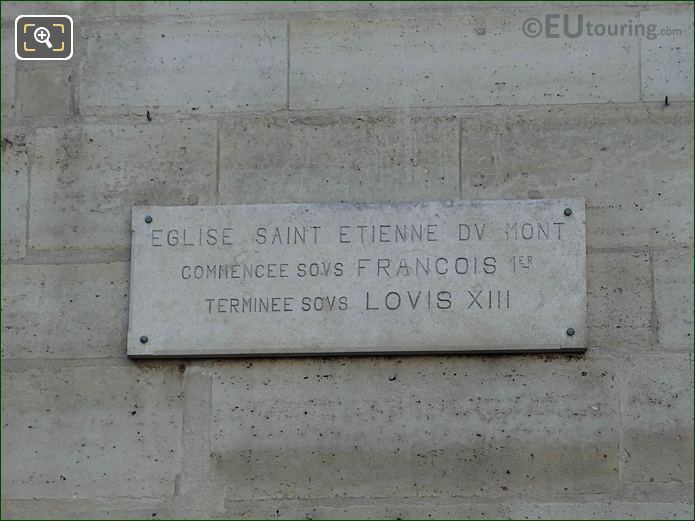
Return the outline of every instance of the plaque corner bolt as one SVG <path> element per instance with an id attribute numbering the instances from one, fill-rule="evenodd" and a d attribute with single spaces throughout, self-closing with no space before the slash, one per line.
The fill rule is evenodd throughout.
<path id="1" fill-rule="evenodd" d="M 564 213 L 565 216 L 571 216 L 572 214 L 572 209 L 568 207 L 569 208 L 565 208 Z"/>
<path id="2" fill-rule="evenodd" d="M 576 331 L 572 328 L 568 328 L 566 331 L 566 334 L 571 337 L 572 336 L 574 336 L 575 332 Z"/>
<path id="3" fill-rule="evenodd" d="M 148 342 L 148 337 L 144 335 L 139 338 L 141 339 L 139 339 L 142 344 L 144 344 Z"/>
<path id="4" fill-rule="evenodd" d="M 146 217 L 145 215 L 144 221 L 149 224 L 150 222 L 151 224 L 153 220 L 152 216 L 148 215 Z"/>

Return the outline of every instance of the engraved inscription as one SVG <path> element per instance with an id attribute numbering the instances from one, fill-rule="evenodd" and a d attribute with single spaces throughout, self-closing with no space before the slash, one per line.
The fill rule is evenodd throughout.
<path id="1" fill-rule="evenodd" d="M 131 299 L 128 356 L 223 356 L 324 353 L 576 350 L 584 349 L 585 293 L 585 239 L 583 199 L 402 204 L 398 205 L 301 204 L 134 208 L 131 274 Z M 571 326 L 577 333 L 569 338 L 565 331 Z M 149 339 L 145 345 L 137 340 L 144 335 Z"/>

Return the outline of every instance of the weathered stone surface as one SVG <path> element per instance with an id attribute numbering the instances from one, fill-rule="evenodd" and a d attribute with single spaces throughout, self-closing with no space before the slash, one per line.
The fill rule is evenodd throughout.
<path id="1" fill-rule="evenodd" d="M 694 492 L 692 484 L 692 481 L 671 481 L 667 482 L 647 481 L 636 482 L 624 481 L 621 484 L 621 490 L 620 497 L 629 502 L 642 503 L 679 503 L 689 505 L 692 509 Z M 693 373 L 691 364 L 691 375 Z"/>
<path id="2" fill-rule="evenodd" d="M 128 263 L 118 262 L 108 264 L 51 265 L 5 265 L 2 269 L 2 307 L 3 315 L 2 358 L 71 358 L 124 357 L 126 352 L 128 293 Z"/>
<path id="3" fill-rule="evenodd" d="M 2 27 L 1 32 L 1 57 L 1 75 L 2 77 L 0 94 L 1 100 L 1 108 L 3 116 L 13 116 L 15 112 L 15 92 L 16 70 L 16 59 L 14 53 L 14 31 L 13 27 Z M 5 13 L 5 9 L 3 7 L 3 17 Z"/>
<path id="4" fill-rule="evenodd" d="M 689 204 L 684 202 L 673 205 L 666 204 L 664 209 L 661 200 L 653 203 L 641 202 L 633 203 L 632 207 L 620 203 L 606 207 L 587 207 L 587 229 L 591 230 L 587 235 L 587 246 L 592 249 L 630 248 L 643 247 L 650 245 L 654 247 L 677 247 L 692 243 L 693 217 L 685 212 Z M 663 187 L 668 187 L 669 192 L 679 190 L 679 197 L 691 190 L 692 179 L 687 182 L 680 174 L 676 178 L 664 176 L 661 181 Z"/>
<path id="5" fill-rule="evenodd" d="M 650 10 L 640 12 L 639 22 L 647 27 L 654 26 L 656 38 L 642 37 L 640 42 L 641 62 L 642 100 L 665 102 L 666 95 L 671 100 L 693 100 L 693 72 L 693 4 L 669 10 Z M 672 34 L 677 31 L 681 34 Z"/>
<path id="6" fill-rule="evenodd" d="M 534 503 L 513 505 L 511 511 L 511 519 L 565 519 L 569 520 L 580 519 L 641 519 L 645 520 L 668 519 L 690 519 L 693 515 L 693 505 L 686 503 L 644 503 L 620 501 L 609 501 L 601 502 L 593 501 L 584 503 Z"/>
<path id="7" fill-rule="evenodd" d="M 654 254 L 654 293 L 659 343 L 666 347 L 692 348 L 693 342 L 693 251 L 689 249 L 657 251 Z"/>
<path id="8" fill-rule="evenodd" d="M 2 260 L 24 258 L 26 251 L 27 208 L 29 194 L 28 179 L 28 161 L 26 147 L 26 136 L 21 130 L 4 128 L 1 147 L 2 152 L 1 179 L 1 185 L 0 189 L 2 214 L 0 219 L 2 240 Z"/>
<path id="9" fill-rule="evenodd" d="M 82 510 L 65 510 L 60 512 L 56 512 L 52 510 L 30 510 L 12 513 L 11 519 L 76 519 L 90 520 L 113 519 L 124 520 L 163 519 L 224 519 L 224 516 L 210 514 L 205 512 L 183 510 L 171 511 L 155 507 L 149 509 L 131 510 L 127 510 L 116 508 L 111 508 L 106 501 L 102 507 L 97 506 L 92 509 Z"/>
<path id="10" fill-rule="evenodd" d="M 649 253 L 638 251 L 636 252 L 613 252 L 591 253 L 587 255 L 587 300 L 588 304 L 587 315 L 587 334 L 589 346 L 648 345 L 651 341 L 650 317 L 651 313 L 652 291 L 651 283 L 652 279 Z"/>
<path id="11" fill-rule="evenodd" d="M 56 128 L 37 129 L 32 170 L 30 232 L 29 246 L 38 249 L 83 249 L 128 248 L 130 241 L 130 206 L 144 202 L 173 205 L 214 203 L 216 187 L 216 139 L 215 124 L 176 120 L 132 125 L 108 124 L 73 125 Z"/>
<path id="12" fill-rule="evenodd" d="M 526 16 L 515 13 L 479 13 L 472 15 L 367 20 L 358 18 L 324 19 L 290 22 L 290 109 L 362 108 L 518 104 L 581 103 L 617 101 L 635 101 L 639 100 L 638 41 L 635 37 L 556 39 L 526 37 L 521 29 Z M 604 10 L 601 23 L 622 23 L 626 17 Z M 541 14 L 529 12 L 528 16 Z"/>
<path id="13" fill-rule="evenodd" d="M 72 99 L 72 76 L 73 72 L 71 66 L 62 66 L 53 63 L 49 67 L 31 68 L 20 71 L 19 78 L 19 87 L 22 93 L 21 100 L 21 112 L 24 117 L 45 116 L 67 116 L 71 113 Z"/>
<path id="14" fill-rule="evenodd" d="M 247 22 L 226 19 L 212 22 L 196 22 L 190 21 L 141 23 L 85 29 L 86 49 L 80 86 L 80 111 L 85 114 L 120 113 L 132 110 L 142 112 L 148 109 L 158 112 L 204 112 L 270 110 L 287 107 L 287 22 L 282 20 Z"/>
<path id="15" fill-rule="evenodd" d="M 518 2 L 2 2 L 2 117 L 4 142 L 2 162 L 2 330 L 4 378 L 1 519 L 420 518 L 693 518 L 692 404 L 693 398 L 692 306 L 693 183 L 692 2 L 593 2 L 589 4 Z M 359 202 L 546 198 L 582 197 L 587 200 L 589 349 L 582 355 L 436 356 L 132 362 L 124 359 L 131 206 L 285 202 Z M 72 14 L 76 24 L 76 55 L 61 66 L 75 69 L 72 88 L 38 94 L 28 81 L 57 66 L 15 62 L 13 18 L 26 12 Z M 642 23 L 687 30 L 679 37 L 615 39 L 583 37 L 572 41 L 524 38 L 520 27 L 527 17 L 579 12 L 592 22 Z M 221 197 L 214 195 L 219 173 Z"/>
<path id="16" fill-rule="evenodd" d="M 438 1 L 416 2 L 384 1 L 375 2 L 353 1 L 261 1 L 207 2 L 185 1 L 160 1 L 144 3 L 135 1 L 114 1 L 114 9 L 117 16 L 122 17 L 145 16 L 184 16 L 261 15 L 265 18 L 301 17 L 308 14 L 343 13 L 368 13 L 374 15 L 399 15 L 403 12 L 418 12 L 429 15 L 433 9 L 451 13 L 468 14 L 472 7 L 478 8 L 483 7 L 493 11 L 513 7 L 537 7 L 539 2 L 493 1 L 486 2 L 474 1 Z M 554 5 L 572 6 L 573 2 L 554 2 Z M 619 7 L 615 3 L 605 2 L 591 2 L 599 5 L 604 4 Z M 626 11 L 633 12 L 632 6 L 627 6 Z"/>
<path id="17" fill-rule="evenodd" d="M 692 243 L 693 148 L 688 137 L 692 131 L 692 105 L 679 104 L 668 108 L 642 105 L 563 107 L 485 111 L 461 115 L 461 158 L 464 183 L 463 194 L 487 199 L 517 197 L 585 197 L 587 205 L 587 243 L 589 247 L 671 246 Z"/>
<path id="18" fill-rule="evenodd" d="M 586 305 L 584 202 L 580 199 L 360 205 L 332 204 L 239 205 L 204 207 L 134 207 L 132 220 L 131 287 L 128 356 L 241 356 L 255 354 L 340 354 L 472 351 L 579 351 L 585 349 Z"/>
<path id="19" fill-rule="evenodd" d="M 71 15 L 77 23 L 90 19 L 107 17 L 113 13 L 113 6 L 112 2 L 95 1 L 8 1 L 3 3 L 2 16 L 3 21 L 14 23 L 15 18 L 19 15 L 32 14 L 41 14 L 45 15 L 64 14 Z"/>
<path id="20" fill-rule="evenodd" d="M 137 509 L 125 509 L 116 501 L 88 502 L 74 501 L 64 507 L 59 501 L 34 501 L 35 509 L 19 508 L 17 499 L 3 502 L 3 513 L 14 519 L 140 519 L 148 518 L 167 519 L 271 519 L 401 519 L 425 519 L 430 517 L 438 519 L 640 519 L 688 519 L 692 517 L 693 508 L 692 503 L 615 501 L 566 502 L 550 503 L 541 502 L 527 503 L 523 502 L 491 503 L 472 501 L 465 498 L 353 498 L 288 499 L 244 501 L 228 501 L 226 511 L 204 511 L 189 509 L 172 510 L 168 503 Z"/>
<path id="21" fill-rule="evenodd" d="M 611 363 L 603 359 L 598 363 L 580 358 L 531 356 L 525 357 L 440 357 L 262 360 L 239 364 L 216 363 L 212 368 L 212 478 L 227 483 L 227 500 L 263 498 L 370 497 L 377 491 L 381 497 L 443 496 L 477 494 L 500 496 L 574 494 L 609 493 L 617 488 L 618 414 Z"/>
<path id="22" fill-rule="evenodd" d="M 184 409 L 182 442 L 183 450 L 183 457 L 182 472 L 180 480 L 179 494 L 184 496 L 192 491 L 194 496 L 201 496 L 200 491 L 196 489 L 199 483 L 207 481 L 210 465 L 210 428 L 211 406 L 211 388 L 212 384 L 210 375 L 202 373 L 197 367 L 189 365 L 184 375 Z M 211 509 L 214 505 L 214 500 L 206 499 L 206 508 Z M 218 500 L 222 507 L 223 495 L 217 493 Z M 188 498 L 186 507 L 191 508 L 191 502 Z"/>
<path id="23" fill-rule="evenodd" d="M 147 15 L 162 16 L 170 15 L 183 16 L 210 16 L 256 14 L 262 14 L 266 17 L 291 15 L 293 13 L 302 12 L 342 10 L 375 11 L 385 9 L 401 10 L 409 6 L 400 2 L 386 2 L 368 3 L 356 1 L 350 2 L 284 2 L 280 1 L 216 2 L 174 1 L 162 1 L 145 3 L 128 1 L 114 3 L 115 12 L 117 16 Z M 436 4 L 446 4 L 446 2 L 432 2 Z"/>
<path id="24" fill-rule="evenodd" d="M 179 460 L 181 437 L 181 375 L 173 365 L 157 368 L 132 366 L 51 367 L 6 373 L 2 377 L 3 426 L 2 447 L 2 489 L 4 499 L 43 499 L 109 497 L 152 497 L 173 495 L 175 474 L 181 470 Z"/>
<path id="25" fill-rule="evenodd" d="M 278 519 L 373 519 L 425 519 L 429 518 L 442 519 L 505 519 L 509 517 L 510 505 L 503 504 L 471 502 L 460 498 L 445 498 L 427 497 L 423 498 L 367 498 L 313 499 L 309 500 L 283 499 L 256 501 L 229 501 L 226 515 L 231 518 L 251 519 L 255 517 Z"/>
<path id="26" fill-rule="evenodd" d="M 693 394 L 689 356 L 687 353 L 661 353 L 657 354 L 634 356 L 625 360 L 618 376 L 620 386 L 623 433 L 621 443 L 621 479 L 627 481 L 693 481 Z"/>
<path id="27" fill-rule="evenodd" d="M 375 117 L 334 114 L 303 116 L 251 117 L 230 120 L 221 127 L 220 135 L 220 201 L 235 203 L 294 202 L 330 202 L 351 201 L 358 202 L 455 199 L 459 186 L 457 121 L 451 117 L 413 117 L 383 113 Z"/>
<path id="28" fill-rule="evenodd" d="M 3 519 L 114 519 L 140 519 L 156 517 L 160 514 L 160 506 L 165 500 L 161 498 L 100 497 L 87 499 L 2 499 L 1 505 Z"/>

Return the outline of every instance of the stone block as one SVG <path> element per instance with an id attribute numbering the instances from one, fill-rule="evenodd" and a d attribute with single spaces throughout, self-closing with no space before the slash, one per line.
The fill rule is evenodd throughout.
<path id="1" fill-rule="evenodd" d="M 464 196 L 486 199 L 540 197 L 585 197 L 587 206 L 587 243 L 590 248 L 608 248 L 646 246 L 668 247 L 692 243 L 693 146 L 688 140 L 692 129 L 692 105 L 682 103 L 667 108 L 644 104 L 576 107 L 551 107 L 528 109 L 490 109 L 461 115 L 461 162 Z"/>
<path id="2" fill-rule="evenodd" d="M 410 107 L 579 103 L 598 103 L 639 100 L 638 40 L 634 37 L 557 39 L 526 37 L 521 28 L 526 16 L 543 16 L 536 10 L 521 15 L 517 12 L 481 11 L 465 16 L 433 13 L 416 18 L 369 19 L 345 17 L 290 21 L 290 109 L 303 109 Z M 602 23 L 622 23 L 627 15 L 605 9 L 601 16 Z"/>
<path id="3" fill-rule="evenodd" d="M 581 199 L 427 203 L 388 205 L 321 204 L 245 205 L 201 207 L 139 207 L 133 210 L 130 313 L 127 353 L 132 357 L 193 356 L 243 356 L 370 353 L 582 351 L 586 349 L 586 263 L 584 203 Z"/>
<path id="4" fill-rule="evenodd" d="M 509 519 L 510 508 L 508 504 L 489 502 L 473 502 L 460 498 L 376 498 L 351 498 L 337 499 L 331 498 L 291 500 L 285 499 L 254 501 L 229 501 L 226 513 L 227 518 L 242 519 L 268 518 L 279 519 L 405 519 Z"/>
<path id="5" fill-rule="evenodd" d="M 603 252 L 587 254 L 587 336 L 589 346 L 611 347 L 618 345 L 647 345 L 652 342 L 650 325 L 652 294 L 652 278 L 649 254 L 645 252 Z"/>
<path id="6" fill-rule="evenodd" d="M 98 114 L 138 112 L 143 113 L 148 109 L 158 112 L 208 112 L 270 110 L 287 107 L 287 22 L 282 20 L 248 22 L 227 19 L 204 22 L 183 21 L 136 23 L 102 26 L 84 29 L 85 54 L 80 83 L 80 110 L 82 114 Z"/>
<path id="7" fill-rule="evenodd" d="M 45 116 L 70 116 L 72 101 L 72 89 L 73 73 L 71 67 L 51 65 L 51 66 L 21 70 L 19 74 L 19 99 L 22 115 L 26 117 Z"/>
<path id="8" fill-rule="evenodd" d="M 125 357 L 128 308 L 128 263 L 117 262 L 108 264 L 49 265 L 4 265 L 2 271 L 2 301 L 3 317 L 2 358 L 7 359 L 40 358 L 82 358 Z"/>
<path id="9" fill-rule="evenodd" d="M 339 497 L 405 497 L 481 495 L 501 498 L 522 495 L 541 495 L 609 493 L 618 487 L 618 412 L 610 363 L 563 356 L 530 356 L 526 357 L 436 357 L 279 360 L 257 360 L 234 365 L 221 363 L 212 366 L 211 480 L 227 484 L 227 500 Z"/>
<path id="10" fill-rule="evenodd" d="M 658 337 L 659 343 L 666 347 L 672 347 L 693 348 L 693 250 L 687 249 L 658 251 L 654 252 L 654 291 Z"/>
<path id="11" fill-rule="evenodd" d="M 389 16 L 399 15 L 405 11 L 428 12 L 435 9 L 449 12 L 470 10 L 471 7 L 483 7 L 494 12 L 498 8 L 527 6 L 525 7 L 536 7 L 538 2 L 491 2 L 465 1 L 461 2 L 439 1 L 415 2 L 382 1 L 376 2 L 352 1 L 261 1 L 207 2 L 185 1 L 161 1 L 144 3 L 135 1 L 119 1 L 114 3 L 115 15 L 121 17 L 144 16 L 220 16 L 228 15 L 245 16 L 262 16 L 266 18 L 302 17 L 309 15 L 341 12 L 360 14 L 365 13 Z"/>
<path id="12" fill-rule="evenodd" d="M 50 499 L 106 497 L 166 497 L 173 494 L 175 476 L 180 470 L 181 418 L 181 374 L 174 365 L 158 367 L 101 365 L 80 367 L 48 367 L 5 373 L 2 379 L 3 430 L 2 443 L 2 489 L 4 499 Z"/>
<path id="13" fill-rule="evenodd" d="M 693 64 L 694 60 L 693 49 L 693 5 L 668 10 L 647 10 L 640 13 L 639 22 L 647 28 L 647 33 L 640 38 L 642 99 L 650 101 L 664 101 L 666 96 L 671 100 L 693 100 Z"/>
<path id="14" fill-rule="evenodd" d="M 214 123 L 177 120 L 136 124 L 89 124 L 37 129 L 32 172 L 29 244 L 34 249 L 128 249 L 130 245 L 130 215 L 132 206 L 145 204 L 176 205 L 214 204 L 216 199 L 216 129 Z"/>
<path id="15" fill-rule="evenodd" d="M 277 14 L 286 15 L 294 11 L 307 11 L 316 10 L 312 2 L 266 2 L 262 1 L 208 2 L 184 1 L 160 1 L 154 2 L 122 1 L 124 2 L 113 2 L 115 15 L 119 17 L 140 16 L 178 16 L 183 17 L 196 16 L 255 15 L 261 14 L 267 17 Z M 355 5 L 359 2 L 351 2 Z"/>
<path id="16" fill-rule="evenodd" d="M 691 519 L 693 514 L 693 505 L 686 503 L 662 503 L 656 502 L 646 503 L 623 501 L 589 501 L 591 502 L 537 503 L 531 503 L 512 505 L 511 519 L 565 519 L 569 520 L 580 519 L 621 519 L 650 520 L 673 519 Z"/>
<path id="17" fill-rule="evenodd" d="M 455 199 L 458 192 L 458 136 L 456 119 L 449 117 L 413 117 L 383 113 L 373 116 L 326 114 L 316 115 L 251 117 L 232 120 L 222 126 L 220 134 L 220 199 L 222 203 L 335 202 L 416 201 L 420 200 Z"/>
<path id="18" fill-rule="evenodd" d="M 88 499 L 3 499 L 1 505 L 3 519 L 132 519 L 156 517 L 160 511 L 159 507 L 165 500 L 158 498 L 101 497 Z"/>
<path id="19" fill-rule="evenodd" d="M 288 499 L 229 502 L 226 512 L 207 510 L 173 509 L 167 504 L 137 509 L 125 509 L 117 502 L 105 500 L 100 504 L 74 505 L 72 511 L 68 506 L 56 505 L 57 501 L 37 501 L 34 508 L 17 508 L 17 500 L 4 502 L 3 514 L 12 519 L 142 519 L 146 518 L 167 519 L 330 519 L 426 519 L 430 517 L 438 519 L 641 519 L 649 520 L 664 519 L 688 519 L 692 517 L 693 506 L 689 503 L 614 501 L 565 502 L 549 503 L 496 503 L 474 502 L 460 498 L 429 498 L 363 498 L 296 500 Z"/>
<path id="20" fill-rule="evenodd" d="M 201 373 L 198 369 L 189 364 L 184 375 L 184 410 L 182 443 L 183 449 L 183 463 L 180 492 L 186 494 L 200 482 L 206 481 L 210 463 L 210 423 L 211 377 Z M 207 506 L 212 506 L 210 501 Z"/>
<path id="21" fill-rule="evenodd" d="M 0 49 L 1 57 L 1 77 L 2 77 L 0 93 L 2 116 L 15 116 L 15 96 L 16 66 L 17 60 L 14 54 L 14 27 L 10 25 L 5 25 L 0 29 L 2 45 Z M 3 18 L 5 14 L 5 9 L 3 9 Z"/>
<path id="22" fill-rule="evenodd" d="M 31 14 L 54 15 L 62 15 L 66 14 L 72 16 L 74 21 L 78 23 L 85 20 L 90 20 L 107 17 L 113 14 L 113 3 L 100 1 L 7 1 L 3 7 L 2 14 L 2 21 L 14 23 L 15 18 L 20 15 Z"/>
<path id="23" fill-rule="evenodd" d="M 621 480 L 637 482 L 693 482 L 693 394 L 689 353 L 661 353 L 633 356 L 624 361 L 618 375 L 620 389 L 623 430 L 621 445 Z"/>
<path id="24" fill-rule="evenodd" d="M 620 496 L 622 500 L 630 502 L 641 503 L 661 503 L 688 504 L 692 509 L 694 492 L 691 480 L 682 482 L 677 481 L 663 482 L 650 481 L 628 482 L 621 482 L 621 491 Z M 692 373 L 692 364 L 691 366 L 691 375 Z"/>
<path id="25" fill-rule="evenodd" d="M 2 159 L 2 170 L 0 191 L 2 212 L 1 216 L 2 254 L 2 260 L 25 258 L 26 250 L 27 209 L 29 193 L 28 178 L 28 165 L 26 136 L 21 130 L 4 128 L 1 147 Z"/>

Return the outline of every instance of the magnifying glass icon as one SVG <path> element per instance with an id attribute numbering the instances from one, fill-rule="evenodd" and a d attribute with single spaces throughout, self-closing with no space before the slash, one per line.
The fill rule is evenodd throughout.
<path id="1" fill-rule="evenodd" d="M 50 49 L 53 47 L 50 41 L 50 32 L 46 28 L 41 26 L 37 28 L 34 32 L 34 37 L 37 42 L 46 44 L 46 46 Z"/>

